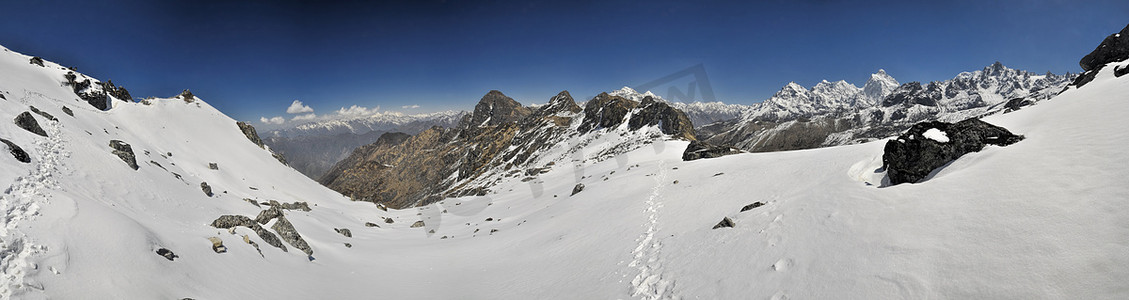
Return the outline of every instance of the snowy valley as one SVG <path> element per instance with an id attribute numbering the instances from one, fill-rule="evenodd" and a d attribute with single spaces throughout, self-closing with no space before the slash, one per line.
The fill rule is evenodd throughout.
<path id="1" fill-rule="evenodd" d="M 1080 76 L 1036 75 L 995 65 L 938 84 L 900 85 L 881 71 L 861 89 L 844 82 L 824 82 L 811 89 L 791 84 L 767 102 L 746 108 L 719 104 L 671 104 L 627 89 L 603 94 L 579 105 L 564 91 L 542 106 L 525 108 L 500 92 L 487 92 L 473 113 L 450 114 L 449 127 L 421 128 L 417 135 L 394 137 L 360 148 L 335 168 L 338 177 L 381 181 L 344 184 L 358 191 L 344 196 L 288 166 L 249 128 L 208 104 L 205 91 L 133 102 L 109 84 L 78 89 L 68 75 L 89 78 L 52 62 L 3 49 L 0 63 L 0 120 L 16 120 L 0 126 L 0 184 L 7 185 L 0 196 L 0 299 L 315 299 L 396 298 L 419 299 L 823 299 L 1044 298 L 1115 299 L 1127 296 L 1129 268 L 1128 184 L 1129 130 L 1129 63 L 1122 54 L 1102 55 Z M 983 147 L 935 170 L 921 182 L 890 185 L 884 165 L 884 147 L 915 122 L 940 119 L 949 122 L 983 116 L 982 120 L 1025 137 L 1012 145 Z M 800 120 L 856 123 L 812 137 L 824 148 L 683 160 L 687 146 L 703 142 L 758 151 L 763 129 Z M 705 121 L 738 116 L 708 138 L 690 124 L 691 116 Z M 921 135 L 936 143 L 953 143 L 945 131 L 931 130 Z M 1031 102 L 1016 111 L 1007 109 L 1011 99 Z"/>

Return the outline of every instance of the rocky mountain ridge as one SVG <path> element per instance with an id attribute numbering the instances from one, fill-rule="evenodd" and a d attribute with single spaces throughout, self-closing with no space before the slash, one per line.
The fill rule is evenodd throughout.
<path id="1" fill-rule="evenodd" d="M 493 183 L 504 177 L 524 176 L 523 182 L 536 180 L 538 175 L 552 168 L 590 160 L 603 160 L 641 147 L 656 140 L 670 138 L 695 141 L 692 123 L 681 111 L 651 97 L 645 97 L 639 101 L 603 93 L 586 102 L 582 109 L 566 90 L 550 99 L 549 103 L 535 108 L 525 107 L 499 91 L 490 91 L 478 102 L 473 113 L 464 116 L 457 126 L 450 128 L 436 126 L 405 139 L 393 139 L 387 133 L 376 143 L 360 147 L 325 174 L 318 182 L 356 200 L 369 201 L 397 208 L 430 204 L 448 197 L 489 194 Z M 583 153 L 579 150 L 596 142 L 604 142 L 603 150 L 595 153 Z M 615 142 L 605 142 L 609 138 L 614 138 Z"/>

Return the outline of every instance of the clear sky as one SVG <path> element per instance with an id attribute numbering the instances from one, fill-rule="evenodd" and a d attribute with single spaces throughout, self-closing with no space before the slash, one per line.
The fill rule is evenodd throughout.
<path id="1" fill-rule="evenodd" d="M 236 119 L 259 121 L 260 117 L 282 116 L 288 120 L 300 115 L 285 112 L 298 99 L 322 116 L 352 105 L 411 113 L 470 108 L 487 91 L 495 88 L 524 103 L 543 103 L 562 89 L 581 99 L 625 86 L 637 86 L 700 64 L 704 69 L 717 100 L 747 104 L 764 100 L 791 80 L 809 87 L 822 80 L 845 80 L 860 86 L 870 74 L 882 68 L 901 82 L 941 80 L 1000 61 L 1010 67 L 1034 72 L 1079 72 L 1078 60 L 1106 37 L 1129 24 L 1129 1 L 905 1 L 857 3 L 845 1 L 749 1 L 754 3 L 699 1 L 559 1 L 506 2 L 484 1 L 235 1 L 17 1 L 0 3 L 0 45 L 78 68 L 83 73 L 127 87 L 135 97 L 175 95 L 186 88 Z"/>

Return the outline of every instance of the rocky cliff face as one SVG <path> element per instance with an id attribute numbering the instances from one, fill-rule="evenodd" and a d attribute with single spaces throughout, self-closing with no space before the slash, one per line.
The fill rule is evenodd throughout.
<path id="1" fill-rule="evenodd" d="M 497 91 L 490 91 L 477 104 L 474 111 L 453 128 L 433 127 L 410 137 L 385 135 L 375 143 L 358 148 L 347 158 L 336 165 L 319 180 L 322 184 L 354 199 L 379 203 L 395 208 L 429 204 L 451 196 L 488 194 L 495 178 L 520 176 L 535 176 L 550 169 L 560 161 L 573 157 L 576 144 L 589 142 L 602 135 L 617 134 L 625 137 L 620 144 L 606 146 L 607 151 L 586 156 L 580 159 L 602 159 L 637 148 L 656 138 L 667 137 L 694 141 L 693 125 L 684 113 L 662 102 L 646 99 L 642 103 L 604 93 L 587 102 L 584 108 L 579 107 L 568 92 L 564 91 L 550 99 L 548 104 L 534 108 L 526 107 Z"/>
<path id="2" fill-rule="evenodd" d="M 1085 72 L 1074 81 L 1075 86 L 1080 87 L 1094 79 L 1099 70 L 1109 63 L 1123 61 L 1129 58 L 1129 25 L 1128 25 L 1118 33 L 1113 34 L 1109 36 L 1094 50 L 1080 60 L 1079 64 Z M 1122 76 L 1129 72 L 1122 69 L 1115 70 L 1115 75 Z"/>

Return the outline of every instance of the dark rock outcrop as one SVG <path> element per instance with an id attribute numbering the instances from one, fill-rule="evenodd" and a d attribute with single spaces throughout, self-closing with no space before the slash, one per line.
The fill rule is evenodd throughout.
<path id="1" fill-rule="evenodd" d="M 35 113 L 40 115 L 49 120 L 54 121 L 58 121 L 58 119 L 52 115 L 43 111 L 42 111 L 37 108 L 33 106 L 29 106 L 30 110 Z"/>
<path id="2" fill-rule="evenodd" d="M 213 195 L 213 193 L 211 187 L 206 183 L 208 182 L 201 182 L 200 186 L 204 194 L 208 196 L 208 197 L 212 197 Z"/>
<path id="3" fill-rule="evenodd" d="M 986 145 L 1008 146 L 1022 140 L 1024 136 L 1016 135 L 1003 128 L 989 124 L 978 119 L 969 119 L 956 123 L 950 123 L 934 121 L 915 124 L 904 134 L 886 143 L 883 156 L 883 163 L 891 184 L 916 183 L 927 177 L 930 173 L 967 153 L 978 152 Z M 925 133 L 934 129 L 944 134 L 942 139 L 926 137 Z"/>
<path id="4" fill-rule="evenodd" d="M 209 169 L 212 170 L 218 170 L 218 164 L 216 163 L 209 163 L 208 166 Z"/>
<path id="5" fill-rule="evenodd" d="M 112 153 L 117 156 L 133 169 L 135 170 L 140 169 L 136 162 L 136 158 L 131 146 L 128 144 L 119 140 L 110 140 L 109 146 L 113 149 Z"/>
<path id="6" fill-rule="evenodd" d="M 25 163 L 30 163 L 30 157 L 27 152 L 17 145 L 10 141 L 2 138 L 0 138 L 0 142 L 1 142 L 7 146 L 9 151 L 14 157 L 18 161 Z"/>
<path id="7" fill-rule="evenodd" d="M 628 122 L 630 130 L 638 130 L 645 126 L 658 126 L 663 133 L 669 134 L 675 138 L 687 140 L 696 140 L 693 125 L 685 113 L 668 105 L 667 103 L 656 101 L 651 97 L 647 95 L 642 101 L 640 105 L 642 108 L 637 112 L 632 115 Z"/>
<path id="8" fill-rule="evenodd" d="M 39 65 L 37 66 L 44 67 L 44 60 L 41 58 L 37 56 L 36 57 L 32 57 L 29 61 L 30 64 Z"/>
<path id="9" fill-rule="evenodd" d="M 198 99 L 187 89 L 186 89 L 182 91 L 182 93 L 177 96 L 187 103 L 191 103 Z"/>
<path id="10" fill-rule="evenodd" d="M 267 243 L 286 252 L 287 248 L 282 243 L 280 239 L 272 233 L 261 226 L 254 220 L 248 217 L 240 215 L 223 215 L 212 222 L 210 226 L 217 228 L 228 229 L 240 226 L 246 227 L 255 231 L 257 235 Z"/>
<path id="11" fill-rule="evenodd" d="M 155 252 L 159 255 L 169 260 L 170 261 L 174 261 L 174 259 L 179 257 L 175 254 L 175 253 L 168 249 L 164 248 L 160 248 Z"/>
<path id="12" fill-rule="evenodd" d="M 570 196 L 573 195 L 574 195 L 584 190 L 585 186 L 585 185 L 581 183 L 577 183 L 574 187 Z"/>
<path id="13" fill-rule="evenodd" d="M 897 105 L 911 106 L 917 104 L 928 106 L 936 106 L 938 101 L 943 98 L 942 87 L 937 82 L 932 82 L 923 88 L 919 82 L 909 82 L 898 87 L 889 95 L 883 99 L 881 105 L 887 107 Z"/>
<path id="14" fill-rule="evenodd" d="M 1096 49 L 1082 58 L 1079 63 L 1081 67 L 1084 71 L 1089 71 L 1097 69 L 1106 64 L 1112 62 L 1117 62 L 1129 59 L 1129 24 L 1119 32 L 1106 37 Z"/>
<path id="15" fill-rule="evenodd" d="M 1093 80 L 1099 71 L 1108 63 L 1124 61 L 1129 58 L 1129 25 L 1119 32 L 1106 37 L 1096 49 L 1082 58 L 1079 63 L 1084 71 L 1073 83 L 1076 87 L 1081 87 Z M 1122 71 L 1115 69 L 1115 74 Z"/>
<path id="16" fill-rule="evenodd" d="M 46 137 L 47 133 L 43 130 L 35 119 L 30 112 L 25 111 L 17 116 L 14 121 L 17 126 L 35 134 Z"/>
<path id="17" fill-rule="evenodd" d="M 706 158 L 714 158 L 743 152 L 733 147 L 712 145 L 708 143 L 697 141 L 691 141 L 690 143 L 684 151 L 682 158 L 684 161 L 688 161 Z"/>
<path id="18" fill-rule="evenodd" d="M 255 128 L 251 125 L 240 121 L 235 122 L 239 128 L 244 135 L 253 143 L 261 148 L 265 148 L 263 142 L 257 134 Z"/>
<path id="19" fill-rule="evenodd" d="M 734 222 L 729 218 L 724 216 L 723 220 L 713 227 L 712 229 L 727 228 L 731 228 L 735 226 Z"/>
<path id="20" fill-rule="evenodd" d="M 108 82 L 98 83 L 103 87 L 103 91 L 114 98 L 119 100 L 128 102 L 133 100 L 133 99 L 129 92 L 123 87 L 115 86 L 111 79 L 106 81 Z"/>
<path id="21" fill-rule="evenodd" d="M 764 203 L 762 202 L 755 202 L 753 203 L 745 206 L 739 211 L 742 212 L 743 212 L 751 210 L 764 205 Z"/>
<path id="22" fill-rule="evenodd" d="M 640 104 L 631 100 L 618 96 L 612 96 L 606 93 L 601 93 L 591 100 L 587 102 L 584 108 L 584 120 L 579 127 L 580 133 L 586 133 L 597 129 L 615 127 L 622 123 L 629 112 Z"/>
<path id="23" fill-rule="evenodd" d="M 257 223 L 265 225 L 267 223 L 271 220 L 279 217 L 284 215 L 280 207 L 271 205 L 271 207 L 265 210 L 260 211 L 260 212 L 255 219 Z"/>
<path id="24" fill-rule="evenodd" d="M 410 227 L 413 228 L 423 227 L 425 226 L 425 222 L 421 220 L 413 223 Z"/>
<path id="25" fill-rule="evenodd" d="M 335 231 L 340 234 L 346 237 L 352 237 L 351 231 L 349 229 L 345 228 L 334 228 Z"/>
<path id="26" fill-rule="evenodd" d="M 501 92 L 496 90 L 492 90 L 485 94 L 481 99 L 476 106 L 473 113 L 465 116 L 460 125 L 460 128 L 469 128 L 481 126 L 495 126 L 503 124 L 516 122 L 524 118 L 532 113 L 531 109 L 524 107 L 519 103 Z"/>
<path id="27" fill-rule="evenodd" d="M 277 232 L 282 239 L 292 246 L 301 250 L 308 255 L 312 255 L 313 251 L 312 249 L 296 230 L 295 230 L 293 226 L 283 215 L 277 218 L 275 223 L 271 228 L 276 232 Z"/>
<path id="28" fill-rule="evenodd" d="M 74 115 L 73 111 L 69 108 L 65 106 L 63 106 L 62 109 L 63 112 L 70 116 L 74 117 Z"/>

